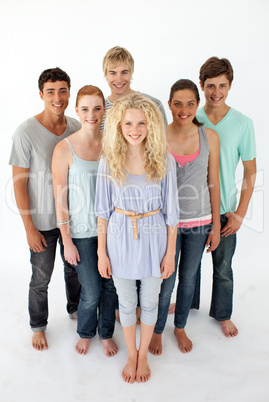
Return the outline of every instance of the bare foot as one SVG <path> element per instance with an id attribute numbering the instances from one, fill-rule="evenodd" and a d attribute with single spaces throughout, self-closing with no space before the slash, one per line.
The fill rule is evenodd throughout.
<path id="1" fill-rule="evenodd" d="M 141 307 L 137 307 L 136 312 L 137 322 L 138 326 L 140 323 L 141 311 Z"/>
<path id="2" fill-rule="evenodd" d="M 102 340 L 104 348 L 105 355 L 108 357 L 111 357 L 117 354 L 118 350 L 118 346 L 117 345 L 111 337 L 110 339 Z"/>
<path id="3" fill-rule="evenodd" d="M 179 349 L 180 349 L 182 353 L 187 353 L 191 351 L 193 345 L 191 341 L 187 336 L 184 329 L 183 328 L 181 329 L 175 327 L 174 332 L 178 342 Z"/>
<path id="4" fill-rule="evenodd" d="M 80 338 L 78 342 L 77 343 L 76 348 L 75 348 L 78 354 L 86 355 L 87 352 L 89 347 L 90 341 L 90 339 L 88 338 Z"/>
<path id="5" fill-rule="evenodd" d="M 47 341 L 45 335 L 45 331 L 42 331 L 38 332 L 34 332 L 33 334 L 32 341 L 32 345 L 36 350 L 40 351 L 48 349 L 48 346 Z"/>
<path id="6" fill-rule="evenodd" d="M 174 314 L 175 310 L 175 303 L 171 303 L 169 306 L 168 314 Z"/>
<path id="7" fill-rule="evenodd" d="M 115 311 L 115 316 L 116 322 L 117 320 L 120 324 L 120 320 L 119 311 L 117 308 Z"/>
<path id="8" fill-rule="evenodd" d="M 221 321 L 220 323 L 225 336 L 228 337 L 234 337 L 238 335 L 238 330 L 235 326 L 231 320 L 227 320 L 225 321 Z"/>
<path id="9" fill-rule="evenodd" d="M 154 355 L 161 355 L 162 353 L 162 334 L 159 334 L 153 333 L 150 344 L 149 345 L 149 351 Z"/>
<path id="10" fill-rule="evenodd" d="M 150 375 L 151 373 L 149 365 L 148 366 L 147 356 L 140 356 L 138 353 L 138 361 L 136 375 L 136 380 L 138 383 L 143 382 L 143 383 L 148 381 L 150 379 Z"/>
<path id="11" fill-rule="evenodd" d="M 122 377 L 125 382 L 130 383 L 134 383 L 136 377 L 137 359 L 137 355 L 132 358 L 133 357 L 128 357 L 127 363 L 126 364 L 122 372 Z"/>

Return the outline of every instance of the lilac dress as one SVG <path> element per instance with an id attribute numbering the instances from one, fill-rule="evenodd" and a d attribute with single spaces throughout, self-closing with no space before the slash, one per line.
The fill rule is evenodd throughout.
<path id="1" fill-rule="evenodd" d="M 158 183 L 154 181 L 146 181 L 146 174 L 140 175 L 128 175 L 124 184 L 120 186 L 117 182 L 110 179 L 105 157 L 99 163 L 96 191 L 95 209 L 96 215 L 109 221 L 107 233 L 107 252 L 110 260 L 113 276 L 129 279 L 140 279 L 151 276 L 160 277 L 160 265 L 166 251 L 167 241 L 167 225 L 172 227 L 178 224 L 179 218 L 175 160 L 168 156 L 167 175 Z M 162 210 L 154 215 L 137 220 L 138 240 L 134 239 L 132 220 L 128 217 L 114 210 L 115 207 L 123 210 L 144 213 L 158 209 Z"/>

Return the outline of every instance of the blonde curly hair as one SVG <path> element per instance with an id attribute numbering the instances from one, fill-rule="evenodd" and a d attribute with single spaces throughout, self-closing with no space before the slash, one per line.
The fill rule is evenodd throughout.
<path id="1" fill-rule="evenodd" d="M 164 121 L 163 117 L 156 104 L 148 98 L 138 93 L 137 93 L 118 99 L 115 103 L 112 109 L 109 110 L 105 121 L 103 136 L 103 146 L 102 155 L 106 157 L 107 162 L 111 179 L 117 179 L 122 185 L 128 173 L 125 163 L 126 154 L 128 149 L 127 142 L 122 133 L 121 126 L 125 113 L 129 109 L 137 109 L 144 112 L 147 123 L 147 128 L 148 132 L 145 140 L 145 149 L 144 153 L 145 159 L 145 170 L 147 174 L 147 180 L 155 179 L 158 183 L 166 174 L 167 156 L 167 148 Z"/>

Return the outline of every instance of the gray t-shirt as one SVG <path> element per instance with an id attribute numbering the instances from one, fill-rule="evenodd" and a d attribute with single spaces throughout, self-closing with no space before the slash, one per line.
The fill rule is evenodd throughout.
<path id="1" fill-rule="evenodd" d="M 81 125 L 76 119 L 70 117 L 66 117 L 67 123 L 67 127 L 64 133 L 60 136 L 55 135 L 45 128 L 35 117 L 31 117 L 19 126 L 15 132 L 13 138 L 13 142 L 9 164 L 11 165 L 29 169 L 28 191 L 29 193 L 31 213 L 34 225 L 39 230 L 47 231 L 57 227 L 56 218 L 52 179 L 51 164 L 53 152 L 55 147 L 61 140 L 80 129 Z"/>

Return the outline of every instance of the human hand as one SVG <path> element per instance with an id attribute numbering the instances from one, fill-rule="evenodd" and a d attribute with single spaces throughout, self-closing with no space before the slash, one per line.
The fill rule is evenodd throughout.
<path id="1" fill-rule="evenodd" d="M 243 217 L 235 213 L 233 213 L 229 212 L 231 213 L 226 213 L 225 215 L 228 219 L 227 223 L 221 231 L 221 236 L 227 237 L 228 236 L 232 234 L 235 234 L 240 228 L 243 221 Z"/>
<path id="2" fill-rule="evenodd" d="M 171 255 L 165 254 L 161 263 L 161 275 L 162 273 L 161 279 L 166 279 L 172 275 L 175 269 L 175 257 Z"/>
<path id="3" fill-rule="evenodd" d="M 79 252 L 73 242 L 71 241 L 70 243 L 66 244 L 64 244 L 64 257 L 67 262 L 72 265 L 77 266 L 77 265 L 80 260 Z"/>
<path id="4" fill-rule="evenodd" d="M 101 276 L 108 279 L 111 277 L 111 270 L 110 261 L 107 255 L 105 253 L 104 255 L 100 255 L 98 258 L 98 269 Z"/>
<path id="5" fill-rule="evenodd" d="M 26 232 L 27 240 L 29 246 L 32 251 L 37 252 L 43 252 L 47 246 L 47 245 L 46 241 L 44 237 L 36 228 L 32 228 Z"/>
<path id="6" fill-rule="evenodd" d="M 211 252 L 215 250 L 218 246 L 220 241 L 220 229 L 218 228 L 214 228 L 214 226 L 213 226 L 211 231 L 208 236 L 206 244 L 206 252 Z"/>

